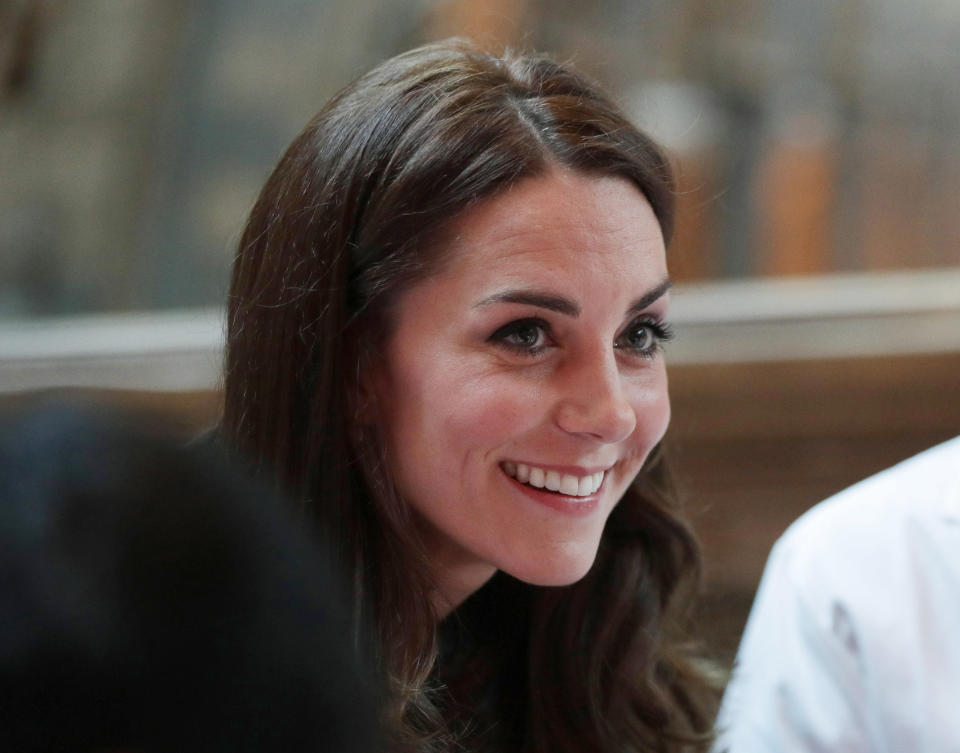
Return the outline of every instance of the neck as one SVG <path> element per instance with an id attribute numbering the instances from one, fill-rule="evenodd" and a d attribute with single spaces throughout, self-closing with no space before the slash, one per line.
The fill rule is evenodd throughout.
<path id="1" fill-rule="evenodd" d="M 430 522 L 417 514 L 415 519 L 422 535 L 422 542 L 428 555 L 434 586 L 430 599 L 437 621 L 441 620 L 453 611 L 492 577 L 496 571 L 496 567 L 480 558 L 437 530 Z"/>
<path id="2" fill-rule="evenodd" d="M 496 570 L 493 566 L 477 561 L 463 563 L 459 566 L 441 566 L 436 569 L 436 588 L 431 596 L 431 600 L 437 620 L 442 620 L 453 611 L 492 577 Z"/>

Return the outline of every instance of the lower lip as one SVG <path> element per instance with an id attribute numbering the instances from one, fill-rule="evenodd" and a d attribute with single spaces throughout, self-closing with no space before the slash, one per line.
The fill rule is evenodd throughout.
<path id="1" fill-rule="evenodd" d="M 596 510 L 599 504 L 600 492 L 603 488 L 603 483 L 598 490 L 589 496 L 579 497 L 564 495 L 537 488 L 524 484 L 505 474 L 508 481 L 533 501 L 564 514 L 575 517 L 581 517 L 588 516 Z"/>

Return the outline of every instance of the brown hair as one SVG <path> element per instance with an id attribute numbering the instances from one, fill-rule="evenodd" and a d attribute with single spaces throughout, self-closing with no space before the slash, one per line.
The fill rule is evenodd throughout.
<path id="1" fill-rule="evenodd" d="M 465 709 L 476 708 L 477 677 L 502 678 L 508 661 L 521 668 L 508 686 L 501 681 L 492 713 L 499 747 L 539 751 L 679 750 L 688 743 L 704 747 L 712 719 L 713 693 L 663 632 L 681 586 L 696 580 L 699 562 L 696 541 L 678 513 L 658 451 L 608 520 L 597 560 L 587 577 L 568 588 L 536 588 L 498 577 L 482 590 L 501 605 L 496 631 L 512 637 L 504 644 L 477 644 L 465 650 L 478 661 L 436 661 L 436 625 L 429 601 L 425 553 L 385 468 L 381 439 L 354 416 L 360 377 L 389 333 L 388 312 L 403 290 L 442 263 L 442 231 L 467 207 L 556 165 L 589 174 L 622 176 L 633 182 L 649 201 L 668 240 L 673 223 L 673 183 L 665 157 L 590 80 L 548 58 L 507 53 L 499 58 L 457 41 L 424 46 L 385 62 L 336 95 L 291 144 L 265 185 L 241 239 L 230 288 L 223 429 L 227 438 L 302 500 L 305 514 L 339 544 L 342 563 L 352 577 L 358 611 L 374 621 L 380 634 L 380 657 L 393 689 L 397 747 L 444 749 L 454 738 L 480 749 L 485 721 Z"/>

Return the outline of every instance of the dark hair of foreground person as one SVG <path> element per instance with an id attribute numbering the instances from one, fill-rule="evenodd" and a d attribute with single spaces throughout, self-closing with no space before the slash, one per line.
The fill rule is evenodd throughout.
<path id="1" fill-rule="evenodd" d="M 117 413 L 101 405 L 32 401 L 0 417 L 0 749 L 18 753 L 86 753 L 123 750 L 150 753 L 273 753 L 277 752 L 367 753 L 378 748 L 378 701 L 371 678 L 357 655 L 358 643 L 330 565 L 273 495 L 208 448 L 185 448 L 147 428 L 142 417 Z"/>

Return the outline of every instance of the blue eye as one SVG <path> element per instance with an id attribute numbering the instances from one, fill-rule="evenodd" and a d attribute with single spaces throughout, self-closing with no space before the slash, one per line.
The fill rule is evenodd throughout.
<path id="1" fill-rule="evenodd" d="M 664 323 L 647 318 L 638 318 L 631 322 L 623 331 L 614 343 L 616 348 L 628 350 L 642 357 L 651 358 L 661 351 L 663 343 L 673 337 L 672 330 Z"/>
<path id="2" fill-rule="evenodd" d="M 510 349 L 522 354 L 536 355 L 550 344 L 549 333 L 549 325 L 541 319 L 521 319 L 509 323 L 500 328 L 489 337 L 488 341 L 498 343 Z"/>

